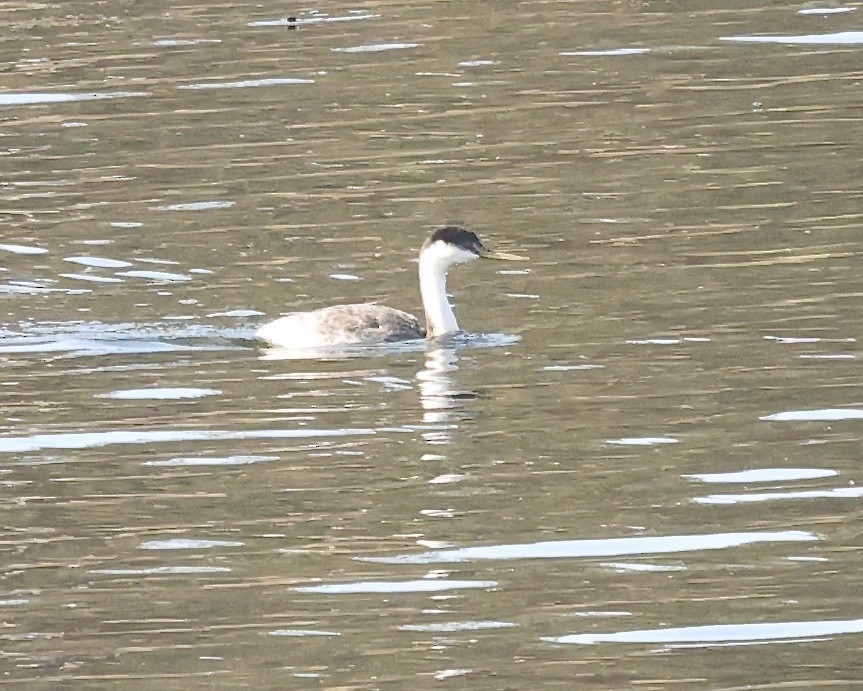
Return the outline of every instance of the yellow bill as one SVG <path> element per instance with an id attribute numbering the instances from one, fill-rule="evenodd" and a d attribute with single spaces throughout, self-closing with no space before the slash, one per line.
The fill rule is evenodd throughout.
<path id="1" fill-rule="evenodd" d="M 483 248 L 484 251 L 480 252 L 479 256 L 482 258 L 491 259 L 511 261 L 527 261 L 529 257 L 509 253 L 489 250 Z"/>

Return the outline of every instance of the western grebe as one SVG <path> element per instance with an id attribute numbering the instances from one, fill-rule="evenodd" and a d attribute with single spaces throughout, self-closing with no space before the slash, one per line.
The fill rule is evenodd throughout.
<path id="1" fill-rule="evenodd" d="M 424 243 L 419 254 L 419 281 L 421 297 L 426 319 L 425 329 L 415 316 L 399 310 L 371 303 L 338 305 L 307 312 L 293 313 L 262 326 L 256 333 L 256 337 L 278 347 L 292 349 L 318 348 L 337 345 L 374 344 L 435 337 L 460 331 L 455 315 L 446 293 L 446 274 L 451 266 L 471 262 L 480 258 L 504 260 L 525 260 L 526 257 L 487 250 L 474 233 L 458 226 L 448 226 L 435 231 Z"/>

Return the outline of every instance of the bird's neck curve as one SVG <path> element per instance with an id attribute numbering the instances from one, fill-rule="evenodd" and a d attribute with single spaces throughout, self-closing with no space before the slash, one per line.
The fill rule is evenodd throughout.
<path id="1" fill-rule="evenodd" d="M 448 299 L 446 289 L 446 279 L 449 263 L 432 250 L 422 253 L 419 259 L 419 281 L 421 297 L 426 318 L 428 338 L 435 337 L 450 333 L 459 332 L 459 328 L 454 311 Z"/>

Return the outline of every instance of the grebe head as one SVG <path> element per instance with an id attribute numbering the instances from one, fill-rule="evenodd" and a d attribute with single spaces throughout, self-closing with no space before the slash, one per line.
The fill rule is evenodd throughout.
<path id="1" fill-rule="evenodd" d="M 445 269 L 451 266 L 474 261 L 481 258 L 517 261 L 525 260 L 526 257 L 500 252 L 489 251 L 474 233 L 458 226 L 447 226 L 435 231 L 424 243 L 420 252 L 421 260 Z"/>

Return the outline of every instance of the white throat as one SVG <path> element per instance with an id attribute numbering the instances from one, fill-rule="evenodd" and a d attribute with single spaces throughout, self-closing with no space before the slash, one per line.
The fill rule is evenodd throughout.
<path id="1" fill-rule="evenodd" d="M 450 266 L 475 260 L 477 255 L 442 242 L 437 242 L 422 251 L 419 260 L 419 279 L 420 291 L 427 324 L 427 337 L 434 337 L 456 332 L 460 330 L 446 291 L 446 275 Z"/>

